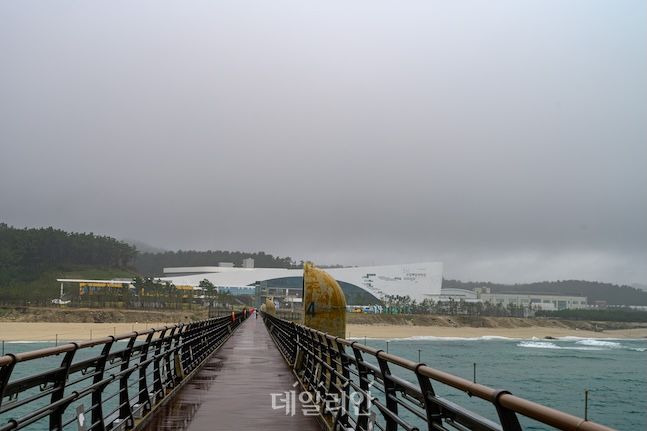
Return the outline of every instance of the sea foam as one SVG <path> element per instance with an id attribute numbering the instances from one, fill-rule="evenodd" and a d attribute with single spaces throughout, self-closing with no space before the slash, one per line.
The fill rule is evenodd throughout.
<path id="1" fill-rule="evenodd" d="M 462 337 L 440 336 L 410 336 L 412 337 L 398 338 L 392 338 L 387 341 L 490 341 L 494 340 L 503 341 L 513 341 L 520 340 L 520 338 L 512 338 L 500 336 L 491 336 L 469 337 Z"/>
<path id="2" fill-rule="evenodd" d="M 518 347 L 533 348 L 545 349 L 568 350 L 596 351 L 601 350 L 607 350 L 603 347 L 596 346 L 594 347 L 588 347 L 571 346 L 565 345 L 561 346 L 551 342 L 545 341 L 523 341 L 517 344 Z"/>
<path id="3" fill-rule="evenodd" d="M 618 342 L 599 340 L 601 339 L 583 339 L 582 340 L 576 341 L 576 343 L 574 344 L 589 346 L 607 347 L 612 348 L 619 348 L 623 346 Z"/>
<path id="4" fill-rule="evenodd" d="M 519 343 L 518 342 L 517 346 L 520 347 L 535 348 L 548 349 L 561 349 L 561 347 L 551 342 L 543 341 L 523 341 Z"/>

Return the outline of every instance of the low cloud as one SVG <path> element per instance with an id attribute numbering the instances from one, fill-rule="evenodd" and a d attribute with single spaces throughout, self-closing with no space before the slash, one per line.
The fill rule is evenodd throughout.
<path id="1" fill-rule="evenodd" d="M 18 226 L 51 226 L 137 239 L 163 248 L 258 250 L 326 263 L 361 264 L 437 260 L 445 262 L 446 276 L 465 280 L 524 281 L 581 278 L 627 283 L 646 282 L 647 202 L 645 198 L 647 143 L 647 10 L 629 1 L 593 9 L 587 1 L 558 4 L 559 20 L 553 5 L 500 0 L 491 5 L 471 4 L 469 13 L 459 3 L 423 2 L 402 6 L 389 2 L 327 3 L 314 9 L 289 0 L 279 7 L 258 1 L 250 9 L 236 2 L 194 3 L 180 7 L 171 3 L 113 5 L 109 13 L 96 3 L 78 7 L 17 2 L 0 4 L 0 50 L 4 56 L 0 76 L 0 220 Z"/>

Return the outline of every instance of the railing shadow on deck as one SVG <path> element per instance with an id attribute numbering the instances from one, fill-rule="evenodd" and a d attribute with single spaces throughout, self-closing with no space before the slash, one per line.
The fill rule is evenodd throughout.
<path id="1" fill-rule="evenodd" d="M 559 430 L 610 431 L 610 428 L 516 396 L 505 390 L 497 390 L 395 355 L 352 341 L 334 336 L 263 313 L 263 318 L 269 333 L 304 390 L 310 393 L 319 406 L 320 419 L 325 428 L 332 430 L 381 430 L 385 431 L 426 429 L 431 430 L 449 430 L 518 431 L 522 429 L 518 414 Z M 498 418 L 498 423 L 486 418 L 436 394 L 434 387 L 437 383 L 450 387 L 490 404 Z"/>
<path id="2" fill-rule="evenodd" d="M 0 431 L 27 429 L 61 430 L 65 429 L 86 430 L 130 430 L 142 427 L 161 406 L 167 403 L 206 361 L 229 337 L 248 315 L 247 310 L 228 316 L 105 337 L 101 339 L 70 343 L 33 351 L 0 356 Z"/>

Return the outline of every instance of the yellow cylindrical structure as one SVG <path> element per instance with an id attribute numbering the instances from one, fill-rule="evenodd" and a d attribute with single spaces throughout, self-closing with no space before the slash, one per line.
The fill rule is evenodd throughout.
<path id="1" fill-rule="evenodd" d="M 304 265 L 303 286 L 304 320 L 304 325 L 338 337 L 345 337 L 346 303 L 345 297 L 341 288 L 335 279 L 323 270 L 314 267 L 312 263 L 308 262 Z"/>
<path id="2" fill-rule="evenodd" d="M 276 307 L 273 300 L 273 297 L 268 297 L 266 300 L 265 305 L 265 313 L 272 315 L 276 315 Z"/>

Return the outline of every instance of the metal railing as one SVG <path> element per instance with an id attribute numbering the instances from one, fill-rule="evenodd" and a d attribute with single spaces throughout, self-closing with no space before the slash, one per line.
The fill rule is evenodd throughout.
<path id="1" fill-rule="evenodd" d="M 610 428 L 516 396 L 505 390 L 497 390 L 395 355 L 352 341 L 336 337 L 301 325 L 264 314 L 263 318 L 273 340 L 303 386 L 318 401 L 323 422 L 328 429 L 339 430 L 451 430 L 518 431 L 522 429 L 518 414 L 561 430 L 606 431 Z M 498 423 L 469 410 L 436 394 L 433 386 L 437 383 L 451 387 L 490 404 L 496 412 Z"/>
<path id="2" fill-rule="evenodd" d="M 33 351 L 0 356 L 0 431 L 18 430 L 23 428 L 56 430 L 71 429 L 88 430 L 126 430 L 140 427 L 145 424 L 156 409 L 165 404 L 177 391 L 228 338 L 236 327 L 247 317 L 247 313 L 240 312 L 224 317 L 162 327 L 80 342 L 74 342 Z"/>

